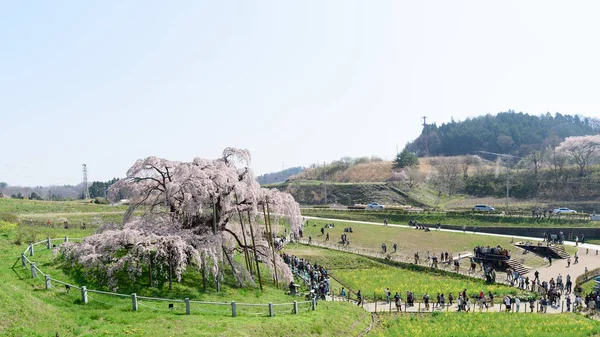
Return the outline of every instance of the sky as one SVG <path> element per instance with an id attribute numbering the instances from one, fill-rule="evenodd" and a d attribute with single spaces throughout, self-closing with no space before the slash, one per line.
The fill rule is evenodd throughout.
<path id="1" fill-rule="evenodd" d="M 511 109 L 537 115 L 548 112 L 600 117 L 600 46 L 598 42 L 600 2 L 588 1 L 332 1 L 103 1 L 0 1 L 0 137 L 0 181 L 25 186 L 77 184 L 82 180 L 81 165 L 87 164 L 89 181 L 123 177 L 137 159 L 153 156 L 188 162 L 197 157 L 218 158 L 225 147 L 247 148 L 252 154 L 252 168 L 257 175 L 295 166 L 307 166 L 344 157 L 377 156 L 391 160 L 402 147 L 420 134 L 423 115 L 437 124 Z"/>

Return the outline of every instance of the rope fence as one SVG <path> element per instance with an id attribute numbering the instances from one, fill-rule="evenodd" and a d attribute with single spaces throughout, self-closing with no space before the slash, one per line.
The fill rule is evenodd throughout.
<path id="1" fill-rule="evenodd" d="M 191 300 L 187 298 L 183 299 L 174 299 L 155 297 L 139 296 L 135 293 L 127 294 L 90 289 L 85 286 L 79 286 L 55 279 L 41 270 L 29 257 L 35 256 L 35 252 L 43 248 L 36 247 L 42 245 L 47 250 L 56 247 L 54 241 L 66 242 L 84 240 L 81 238 L 52 238 L 30 244 L 21 255 L 21 264 L 23 268 L 30 267 L 32 279 L 38 279 L 45 283 L 45 289 L 49 291 L 56 291 L 61 295 L 59 298 L 86 305 L 92 302 L 109 307 L 127 307 L 134 311 L 146 309 L 156 312 L 170 312 L 189 315 L 194 314 L 226 316 L 268 316 L 272 317 L 278 315 L 296 314 L 307 311 L 316 310 L 316 300 L 284 303 L 270 303 L 266 304 L 256 303 L 216 302 Z M 64 286 L 64 291 L 59 291 L 58 285 Z"/>

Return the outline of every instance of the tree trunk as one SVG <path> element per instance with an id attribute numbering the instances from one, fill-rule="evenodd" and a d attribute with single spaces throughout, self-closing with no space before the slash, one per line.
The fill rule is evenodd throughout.
<path id="1" fill-rule="evenodd" d="M 250 272 L 252 275 L 252 264 L 250 259 L 249 259 L 245 231 L 243 219 L 241 212 L 237 209 L 236 209 L 238 213 L 241 227 L 244 245 L 243 249 L 244 251 L 244 255 L 245 259 L 246 267 Z M 237 195 L 235 196 L 236 204 L 237 206 L 238 200 Z"/>

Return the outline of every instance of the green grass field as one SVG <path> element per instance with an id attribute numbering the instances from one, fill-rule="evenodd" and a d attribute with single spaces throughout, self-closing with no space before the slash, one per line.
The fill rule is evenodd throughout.
<path id="1" fill-rule="evenodd" d="M 427 315 L 412 315 L 384 316 L 380 322 L 380 326 L 373 331 L 373 336 L 410 336 L 417 337 L 421 336 L 452 337 L 478 337 L 482 336 L 491 337 L 575 337 L 594 336 L 600 334 L 600 322 L 574 314 L 548 315 L 505 313 L 494 314 L 486 313 L 461 314 L 453 313 L 435 313 Z"/>
<path id="2" fill-rule="evenodd" d="M 419 213 L 406 213 L 398 211 L 388 211 L 362 210 L 354 211 L 330 209 L 301 209 L 302 214 L 306 216 L 352 220 L 377 222 L 382 223 L 386 217 L 391 223 L 408 224 L 408 220 L 415 220 L 424 224 L 433 224 L 440 223 L 449 225 L 482 227 L 487 226 L 512 227 L 551 227 L 559 225 L 563 227 L 571 227 L 575 228 L 584 227 L 594 227 L 598 225 L 591 221 L 553 218 L 539 219 L 528 217 L 518 217 L 494 215 L 429 213 L 425 212 Z"/>
<path id="3" fill-rule="evenodd" d="M 216 292 L 212 283 L 205 293 L 197 277 L 186 275 L 183 284 L 175 284 L 173 290 L 124 287 L 118 291 L 127 294 L 134 290 L 140 295 L 180 299 L 187 297 L 194 300 L 230 303 L 234 299 L 238 304 L 238 318 L 230 317 L 230 305 L 214 306 L 191 304 L 192 316 L 185 315 L 184 303 L 175 303 L 173 311 L 168 311 L 167 302 L 140 300 L 138 313 L 131 311 L 131 297 L 117 297 L 89 292 L 89 303 L 85 305 L 81 303 L 79 290 L 73 289 L 67 293 L 64 286 L 54 283 L 52 290 L 46 290 L 42 278 L 32 279 L 30 268 L 21 266 L 19 255 L 25 250 L 26 244 L 14 244 L 21 231 L 29 231 L 31 227 L 21 227 L 16 229 L 4 229 L 0 234 L 0 253 L 4 257 L 0 263 L 0 305 L 3 309 L 0 313 L 0 335 L 9 336 L 112 336 L 271 336 L 357 335 L 367 327 L 370 321 L 370 315 L 362 309 L 350 304 L 339 302 L 320 302 L 316 311 L 310 310 L 310 304 L 300 304 L 300 315 L 291 315 L 291 306 L 275 306 L 275 318 L 268 317 L 268 307 L 245 307 L 240 303 L 290 303 L 294 300 L 303 301 L 298 297 L 291 297 L 282 290 L 271 286 L 268 276 L 264 292 L 255 289 L 230 287 L 227 278 L 220 293 Z M 97 287 L 76 274 L 64 269 L 59 259 L 40 244 L 32 258 L 44 272 L 57 279 L 80 285 L 87 284 L 91 290 Z M 90 231 L 43 228 L 37 228 L 35 234 L 29 233 L 28 239 L 40 241 L 47 237 L 81 237 Z"/>
<path id="4" fill-rule="evenodd" d="M 455 257 L 460 253 L 472 252 L 475 246 L 495 246 L 499 245 L 515 252 L 514 258 L 525 260 L 524 264 L 531 267 L 539 267 L 545 263 L 543 259 L 534 254 L 521 255 L 519 250 L 511 244 L 511 238 L 489 236 L 485 235 L 475 235 L 470 232 L 462 233 L 439 231 L 434 230 L 429 232 L 408 228 L 351 223 L 342 221 L 329 221 L 317 219 L 309 219 L 309 225 L 303 228 L 303 234 L 305 238 L 309 237 L 318 242 L 325 242 L 326 235 L 321 234 L 320 230 L 326 223 L 333 223 L 335 227 L 326 229 L 330 236 L 330 243 L 338 242 L 346 227 L 352 227 L 354 233 L 346 233 L 353 247 L 358 247 L 370 249 L 374 251 L 381 251 L 381 243 L 386 243 L 389 252 L 393 252 L 392 245 L 397 242 L 398 252 L 390 254 L 401 255 L 411 260 L 415 252 L 419 252 L 421 257 L 425 257 L 428 251 L 438 256 L 442 251 L 452 253 Z M 467 268 L 466 264 L 462 266 Z"/>
<path id="5" fill-rule="evenodd" d="M 123 206 L 101 205 L 82 200 L 70 201 L 44 201 L 21 199 L 0 198 L 0 213 L 26 214 L 55 213 L 87 213 L 94 212 L 98 213 L 107 212 L 126 211 L 129 206 Z"/>
<path id="6" fill-rule="evenodd" d="M 298 256 L 306 259 L 312 263 L 323 265 L 328 272 L 341 284 L 355 293 L 359 290 L 370 299 L 375 293 L 378 298 L 383 298 L 384 288 L 389 287 L 393 294 L 396 291 L 405 296 L 406 291 L 412 291 L 418 300 L 426 293 L 433 297 L 439 292 L 446 294 L 452 292 L 456 297 L 458 292 L 466 288 L 469 295 L 476 296 L 482 289 L 486 294 L 490 291 L 498 296 L 506 294 L 518 295 L 526 298 L 529 294 L 512 287 L 499 284 L 487 284 L 482 280 L 477 279 L 422 267 L 401 268 L 388 265 L 369 258 L 347 253 L 304 245 L 290 244 L 285 249 L 286 253 Z"/>

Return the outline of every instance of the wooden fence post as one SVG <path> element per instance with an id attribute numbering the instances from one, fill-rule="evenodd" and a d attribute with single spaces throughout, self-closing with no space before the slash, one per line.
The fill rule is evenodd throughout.
<path id="1" fill-rule="evenodd" d="M 31 263 L 31 270 L 32 278 L 36 279 L 35 278 L 37 277 L 36 266 L 35 268 L 35 263 Z"/>
<path id="2" fill-rule="evenodd" d="M 132 310 L 134 311 L 138 311 L 138 308 L 137 297 L 136 293 L 132 293 Z"/>
<path id="3" fill-rule="evenodd" d="M 236 317 L 237 315 L 237 310 L 235 301 L 232 301 L 231 304 L 232 313 L 232 317 Z"/>
<path id="4" fill-rule="evenodd" d="M 293 312 L 294 314 L 298 314 L 298 306 L 297 301 L 294 301 L 293 304 Z"/>
<path id="5" fill-rule="evenodd" d="M 88 303 L 88 299 L 87 290 L 86 286 L 82 286 L 81 289 L 81 300 L 83 304 L 87 304 Z"/>
<path id="6" fill-rule="evenodd" d="M 312 301 L 312 309 L 313 311 L 316 310 L 316 298 L 313 298 Z"/>
<path id="7" fill-rule="evenodd" d="M 186 309 L 186 315 L 190 315 L 191 311 L 190 313 L 190 302 L 189 298 L 185 298 L 184 301 L 185 301 Z"/>
<path id="8" fill-rule="evenodd" d="M 50 277 L 49 275 L 45 275 L 45 286 L 47 290 L 51 288 L 51 284 Z"/>
<path id="9" fill-rule="evenodd" d="M 22 252 L 21 257 L 22 266 L 26 266 L 26 258 L 24 252 L 23 254 Z"/>
<path id="10" fill-rule="evenodd" d="M 374 298 L 375 310 L 375 314 L 377 311 L 377 301 L 376 296 L 374 291 Z"/>
<path id="11" fill-rule="evenodd" d="M 274 309 L 272 301 L 271 303 L 270 301 L 268 305 L 269 307 L 269 315 L 270 317 L 274 317 Z M 314 302 L 314 299 L 313 300 Z"/>
<path id="12" fill-rule="evenodd" d="M 68 242 L 68 236 L 65 236 L 64 241 L 64 242 Z"/>
<path id="13" fill-rule="evenodd" d="M 46 245 L 49 250 L 51 247 L 51 242 L 50 238 L 47 238 L 47 240 Z"/>
<path id="14" fill-rule="evenodd" d="M 30 243 L 29 248 L 29 252 L 30 254 L 28 255 L 33 256 L 34 254 L 34 248 L 33 244 Z"/>

